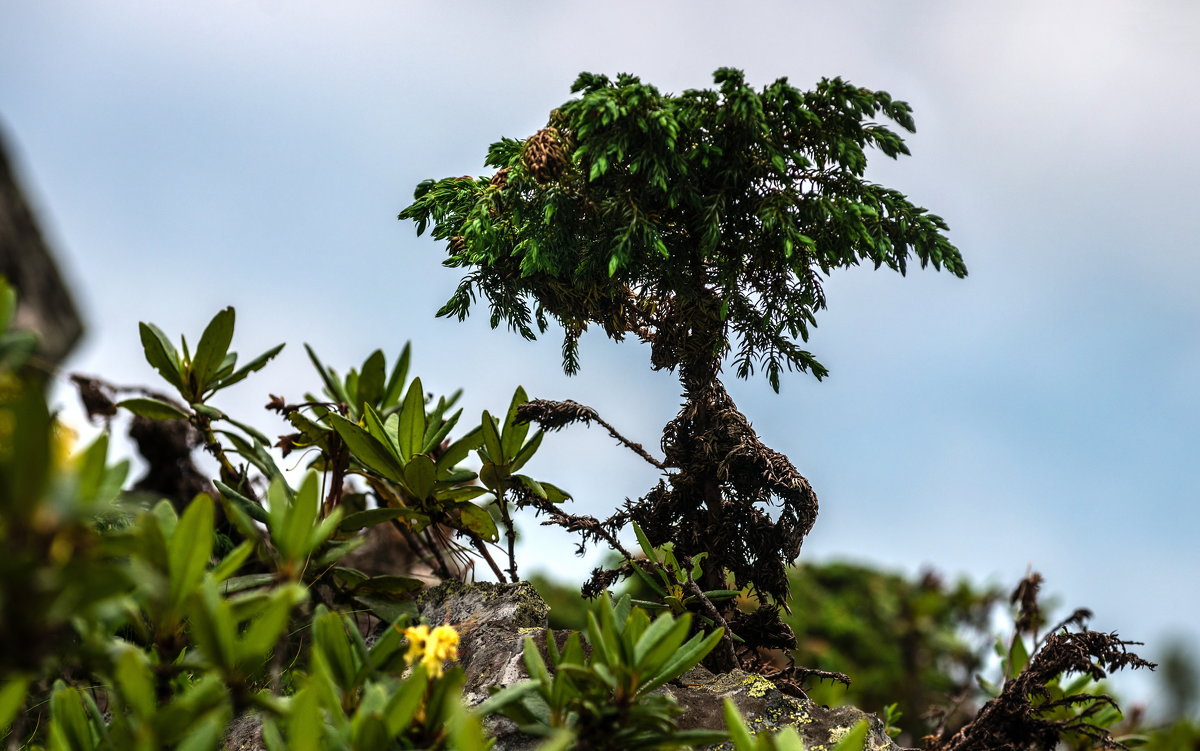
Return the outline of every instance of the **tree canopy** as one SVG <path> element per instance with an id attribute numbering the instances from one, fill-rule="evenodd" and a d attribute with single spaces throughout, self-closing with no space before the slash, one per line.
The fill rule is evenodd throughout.
<path id="1" fill-rule="evenodd" d="M 909 153 L 902 137 L 885 122 L 914 131 L 910 107 L 886 93 L 856 87 L 839 78 L 821 80 L 812 91 L 800 91 L 781 78 L 759 91 L 747 84 L 741 71 L 723 67 L 714 74 L 715 88 L 667 94 L 633 76 L 580 75 L 571 89 L 575 97 L 551 112 L 548 125 L 524 141 L 504 137 L 489 148 L 486 165 L 498 169 L 492 176 L 425 180 L 416 190 L 414 202 L 399 215 L 448 244 L 445 265 L 469 270 L 438 315 L 465 318 L 479 294 L 489 302 L 493 328 L 503 323 L 530 339 L 553 318 L 564 327 L 564 370 L 578 370 L 578 338 L 589 324 L 598 324 L 613 339 L 632 334 L 650 343 L 655 368 L 679 368 L 685 381 L 711 379 L 732 350 L 738 376 L 745 378 L 761 369 L 777 391 L 782 369 L 799 369 L 823 378 L 827 371 L 802 345 L 825 302 L 821 281 L 836 268 L 868 263 L 905 273 L 912 260 L 965 277 L 961 255 L 943 234 L 948 225 L 898 192 L 864 178 L 871 148 L 893 158 Z"/>

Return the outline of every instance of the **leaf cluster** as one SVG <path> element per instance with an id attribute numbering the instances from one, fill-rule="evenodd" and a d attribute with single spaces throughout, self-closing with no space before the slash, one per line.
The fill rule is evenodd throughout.
<path id="1" fill-rule="evenodd" d="M 909 151 L 888 121 L 910 132 L 914 127 L 909 106 L 886 93 L 856 87 L 839 78 L 821 80 L 812 91 L 801 91 L 782 79 L 756 91 L 738 70 L 724 68 L 714 74 L 716 88 L 667 94 L 633 76 L 581 75 L 571 89 L 576 96 L 552 112 L 547 127 L 526 140 L 502 139 L 490 147 L 486 164 L 498 170 L 492 177 L 461 177 L 423 182 L 400 215 L 447 244 L 446 266 L 469 270 L 439 315 L 464 318 L 479 295 L 488 300 L 493 328 L 502 322 L 529 339 L 553 318 L 564 327 L 564 367 L 570 374 L 578 368 L 577 338 L 588 325 L 597 324 L 612 338 L 632 334 L 651 342 L 655 368 L 693 367 L 735 351 L 736 373 L 744 378 L 761 368 L 776 391 L 782 369 L 804 369 L 821 378 L 827 370 L 802 346 L 825 303 L 821 280 L 835 269 L 866 263 L 904 273 L 913 261 L 964 276 L 967 271 L 956 248 L 945 237 L 946 224 L 896 191 L 867 181 L 865 174 L 870 149 L 894 158 Z"/>
<path id="2" fill-rule="evenodd" d="M 695 666 L 721 639 L 722 631 L 691 635 L 691 616 L 663 613 L 653 620 L 626 595 L 614 603 L 604 594 L 595 610 L 588 614 L 585 649 L 578 632 L 572 632 L 560 648 L 552 632 L 547 632 L 544 640 L 545 658 L 531 636 L 525 639 L 524 662 L 531 679 L 500 690 L 478 707 L 480 714 L 499 713 L 516 722 L 523 731 L 546 737 L 568 729 L 594 749 L 630 749 L 676 747 L 686 744 L 701 745 L 723 741 L 728 736 L 723 732 L 678 730 L 674 719 L 681 711 L 670 696 L 652 692 Z"/>

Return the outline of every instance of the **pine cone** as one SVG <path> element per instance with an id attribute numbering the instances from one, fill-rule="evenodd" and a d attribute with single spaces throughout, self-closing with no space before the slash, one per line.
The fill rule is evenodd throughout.
<path id="1" fill-rule="evenodd" d="M 567 167 L 567 158 L 557 129 L 551 126 L 542 129 L 526 140 L 521 160 L 531 176 L 539 182 L 548 182 L 557 179 Z"/>

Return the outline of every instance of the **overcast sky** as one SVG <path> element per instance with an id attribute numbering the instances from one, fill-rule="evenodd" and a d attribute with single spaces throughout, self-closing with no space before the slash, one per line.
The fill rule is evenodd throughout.
<path id="1" fill-rule="evenodd" d="M 876 162 L 870 174 L 946 218 L 971 272 L 966 281 L 933 272 L 843 271 L 827 281 L 829 302 L 809 346 L 833 373 L 824 383 L 793 374 L 776 396 L 764 382 L 732 383 L 730 389 L 767 444 L 789 455 L 821 495 L 821 514 L 802 555 L 815 559 L 849 558 L 914 572 L 925 566 L 1009 587 L 1033 565 L 1065 608 L 1091 606 L 1095 628 L 1160 643 L 1170 633 L 1196 638 L 1200 609 L 1200 512 L 1196 458 L 1200 437 L 1196 175 L 1200 162 L 1200 4 L 1163 0 L 1064 2 L 551 2 L 42 1 L 5 3 L 0 13 L 0 115 L 24 179 L 90 324 L 90 336 L 69 367 L 120 382 L 152 382 L 136 336 L 139 319 L 194 339 L 220 306 L 238 308 L 237 350 L 247 357 L 286 340 L 285 354 L 217 403 L 274 434 L 286 427 L 261 408 L 269 391 L 295 399 L 318 384 L 300 346 L 305 341 L 342 372 L 380 346 L 392 357 L 412 339 L 416 371 L 433 391 L 465 387 L 467 412 L 502 410 L 518 383 L 534 396 L 584 401 L 634 438 L 653 446 L 680 403 L 673 377 L 648 371 L 648 350 L 587 335 L 581 376 L 563 377 L 554 335 L 530 344 L 475 317 L 464 324 L 432 317 L 458 279 L 439 265 L 443 250 L 395 218 L 421 178 L 483 173 L 485 147 L 502 136 L 524 137 L 542 126 L 580 71 L 636 73 L 666 91 L 709 86 L 716 67 L 740 67 L 757 86 L 785 75 L 801 88 L 834 74 L 912 103 L 918 128 L 909 159 Z M 581 430 L 553 436 L 528 471 L 576 493 L 576 510 L 601 515 L 650 488 L 655 473 L 598 433 Z M 568 535 L 527 525 L 522 565 L 580 580 L 593 561 L 574 559 Z"/>

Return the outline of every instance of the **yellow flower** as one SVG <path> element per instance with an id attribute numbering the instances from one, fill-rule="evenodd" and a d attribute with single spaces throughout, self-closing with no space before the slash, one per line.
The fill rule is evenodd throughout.
<path id="1" fill-rule="evenodd" d="M 431 631 L 425 624 L 405 629 L 405 636 L 409 643 L 405 658 L 406 664 L 411 665 L 419 661 L 430 678 L 440 677 L 444 670 L 444 662 L 458 659 L 459 636 L 453 627 L 446 625 L 438 626 Z"/>

